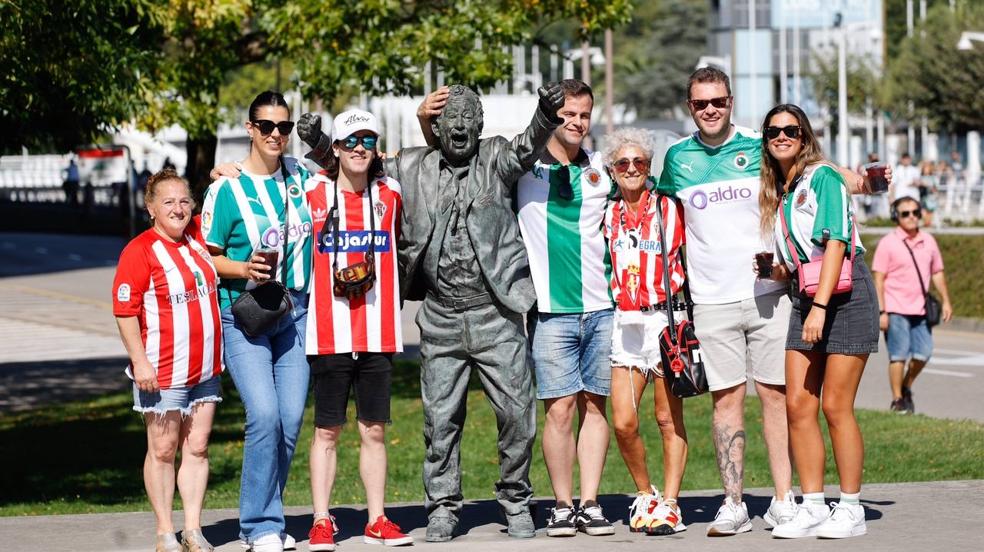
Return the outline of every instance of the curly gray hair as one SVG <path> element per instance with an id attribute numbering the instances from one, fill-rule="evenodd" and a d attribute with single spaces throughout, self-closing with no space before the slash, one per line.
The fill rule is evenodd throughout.
<path id="1" fill-rule="evenodd" d="M 621 128 L 616 130 L 611 134 L 606 136 L 604 141 L 603 158 L 606 165 L 610 167 L 616 159 L 616 156 L 622 148 L 630 145 L 639 147 L 651 162 L 655 153 L 656 145 L 651 132 L 647 130 L 638 128 Z"/>

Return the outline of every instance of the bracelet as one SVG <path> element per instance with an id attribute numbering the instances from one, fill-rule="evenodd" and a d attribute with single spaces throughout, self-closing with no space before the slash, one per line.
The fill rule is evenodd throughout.
<path id="1" fill-rule="evenodd" d="M 826 311 L 827 309 L 827 305 L 814 302 L 812 305 L 812 306 L 820 309 Z"/>

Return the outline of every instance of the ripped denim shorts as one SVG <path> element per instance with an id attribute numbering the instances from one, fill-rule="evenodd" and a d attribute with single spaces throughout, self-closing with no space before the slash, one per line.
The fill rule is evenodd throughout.
<path id="1" fill-rule="evenodd" d="M 141 391 L 134 382 L 133 384 L 134 410 L 141 413 L 155 413 L 159 415 L 163 415 L 171 411 L 180 411 L 182 416 L 189 416 L 196 404 L 208 402 L 221 402 L 221 377 L 217 376 L 189 387 L 165 389 L 154 392 Z"/>

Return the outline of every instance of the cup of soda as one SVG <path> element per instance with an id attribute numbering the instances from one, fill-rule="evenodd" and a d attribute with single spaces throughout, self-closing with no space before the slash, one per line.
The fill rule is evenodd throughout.
<path id="1" fill-rule="evenodd" d="M 870 192 L 873 194 L 882 194 L 888 192 L 889 183 L 886 177 L 886 170 L 887 166 L 883 163 L 871 163 L 864 166 L 865 172 L 868 179 Z"/>
<path id="2" fill-rule="evenodd" d="M 280 253 L 278 249 L 266 247 L 262 247 L 254 251 L 254 256 L 262 257 L 263 263 L 271 267 L 266 272 L 270 277 L 270 279 L 276 279 L 276 275 L 275 271 L 279 254 Z"/>
<path id="3" fill-rule="evenodd" d="M 774 253 L 769 251 L 763 251 L 755 254 L 755 258 L 757 267 L 757 273 L 760 278 L 767 278 L 771 277 L 773 267 Z"/>

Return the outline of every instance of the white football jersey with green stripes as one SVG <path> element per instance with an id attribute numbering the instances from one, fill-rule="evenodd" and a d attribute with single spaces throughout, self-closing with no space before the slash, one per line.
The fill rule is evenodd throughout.
<path id="1" fill-rule="evenodd" d="M 823 163 L 808 167 L 794 189 L 783 197 L 782 205 L 790 230 L 790 237 L 802 263 L 822 259 L 825 250 L 823 245 L 826 240 L 838 240 L 850 245 L 852 235 L 857 231 L 851 219 L 853 212 L 852 202 L 842 177 L 834 167 Z M 782 259 L 791 272 L 797 269 L 785 239 L 785 232 L 781 217 L 777 213 L 774 234 Z M 855 252 L 863 255 L 864 251 L 860 238 L 855 235 Z"/>
<path id="2" fill-rule="evenodd" d="M 606 206 L 614 185 L 604 169 L 601 153 L 586 151 L 588 162 L 568 165 L 570 194 L 566 193 L 563 180 L 565 169 L 560 165 L 537 162 L 533 169 L 518 180 L 517 199 L 519 223 L 529 259 L 539 312 L 564 314 L 591 312 L 611 308 L 613 304 L 609 288 L 611 263 L 603 231 Z"/>
<path id="3" fill-rule="evenodd" d="M 666 155 L 658 186 L 660 192 L 679 198 L 684 206 L 687 247 L 687 275 L 694 301 L 699 304 L 721 304 L 739 301 L 784 289 L 784 284 L 757 278 L 752 268 L 754 255 L 759 251 L 774 251 L 771 233 L 763 234 L 760 229 L 760 211 L 758 199 L 760 189 L 761 133 L 742 127 L 735 127 L 732 136 L 719 146 L 709 146 L 700 141 L 698 133 L 682 139 L 670 147 Z"/>

